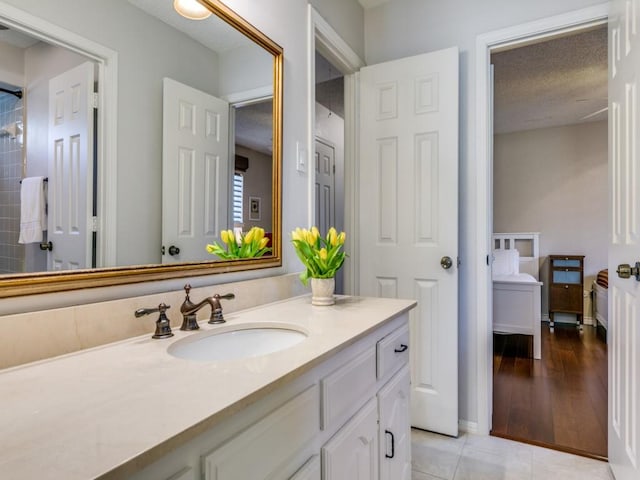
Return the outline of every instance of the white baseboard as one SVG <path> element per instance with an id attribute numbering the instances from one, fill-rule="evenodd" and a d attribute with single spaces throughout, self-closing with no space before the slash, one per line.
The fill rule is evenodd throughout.
<path id="1" fill-rule="evenodd" d="M 476 422 L 472 422 L 465 420 L 459 419 L 459 431 L 463 433 L 479 434 L 478 433 L 478 423 Z"/>

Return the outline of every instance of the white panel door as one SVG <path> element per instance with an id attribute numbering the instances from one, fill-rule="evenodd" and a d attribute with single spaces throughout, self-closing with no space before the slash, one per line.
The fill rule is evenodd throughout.
<path id="1" fill-rule="evenodd" d="M 359 177 L 360 201 L 360 294 L 367 295 L 417 299 L 418 307 L 411 312 L 412 426 L 452 435 L 458 435 L 458 356 L 457 349 L 458 275 L 457 266 L 458 244 L 458 49 L 452 48 L 431 53 L 366 67 L 361 70 L 361 97 L 360 101 L 361 155 Z"/>
<path id="2" fill-rule="evenodd" d="M 405 366 L 378 393 L 379 412 L 380 474 L 380 480 L 411 480 L 412 471 L 411 458 L 411 448 L 410 401 L 410 380 L 409 367 Z"/>
<path id="3" fill-rule="evenodd" d="M 93 155 L 93 107 L 92 103 L 94 79 L 94 64 L 87 62 L 49 80 L 49 109 L 48 200 L 48 240 L 52 242 L 53 250 L 48 253 L 48 270 L 72 270 L 91 267 L 92 241 L 91 217 L 92 213 Z"/>
<path id="4" fill-rule="evenodd" d="M 335 148 L 331 145 L 316 138 L 315 145 L 315 206 L 316 210 L 315 219 L 315 225 L 319 228 L 321 233 L 325 234 L 331 226 L 335 228 Z"/>
<path id="5" fill-rule="evenodd" d="M 609 279 L 609 322 L 608 339 L 609 357 L 609 410 L 608 455 L 610 464 L 617 480 L 628 480 L 640 478 L 639 436 L 640 432 L 640 394 L 638 387 L 640 376 L 640 276 L 619 277 L 615 272 L 622 263 L 640 267 L 640 233 L 640 162 L 638 144 L 640 123 L 638 105 L 640 66 L 640 40 L 638 33 L 640 18 L 640 0 L 614 0 L 611 4 L 609 27 L 610 60 L 609 71 L 609 144 L 610 238 L 608 267 L 610 272 Z"/>
<path id="6" fill-rule="evenodd" d="M 206 252 L 206 245 L 217 239 L 220 230 L 228 228 L 229 167 L 229 107 L 227 102 L 171 79 L 165 78 L 163 94 L 163 182 L 162 244 L 164 248 L 163 263 L 211 260 L 216 259 Z"/>

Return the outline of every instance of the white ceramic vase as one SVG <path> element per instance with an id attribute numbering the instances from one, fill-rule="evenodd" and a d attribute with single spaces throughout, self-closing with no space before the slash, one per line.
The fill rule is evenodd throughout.
<path id="1" fill-rule="evenodd" d="M 312 305 L 326 306 L 335 304 L 334 294 L 335 288 L 335 278 L 311 278 L 312 301 L 311 301 Z"/>

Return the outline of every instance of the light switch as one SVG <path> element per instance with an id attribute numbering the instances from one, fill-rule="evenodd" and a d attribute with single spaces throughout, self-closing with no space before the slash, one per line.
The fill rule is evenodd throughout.
<path id="1" fill-rule="evenodd" d="M 306 173 L 307 169 L 307 152 L 305 148 L 300 145 L 300 141 L 296 143 L 297 153 L 296 168 L 298 172 Z"/>

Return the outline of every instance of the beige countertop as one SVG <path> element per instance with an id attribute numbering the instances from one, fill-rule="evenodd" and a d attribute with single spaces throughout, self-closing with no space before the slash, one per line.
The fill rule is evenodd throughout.
<path id="1" fill-rule="evenodd" d="M 415 301 L 341 296 L 333 307 L 311 307 L 309 295 L 292 299 L 226 315 L 227 323 L 220 326 L 202 324 L 198 333 L 174 330 L 175 336 L 164 340 L 154 340 L 148 335 L 52 359 L 0 371 L 0 471 L 3 479 L 83 479 L 130 474 L 160 458 L 164 454 L 210 428 L 331 356 L 383 324 L 415 306 Z M 263 323 L 287 324 L 308 334 L 308 338 L 291 348 L 260 357 L 219 362 L 206 362 L 178 359 L 166 353 L 168 346 L 181 339 L 208 330 L 229 330 L 236 326 Z"/>

